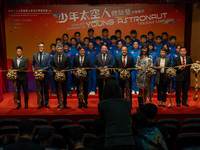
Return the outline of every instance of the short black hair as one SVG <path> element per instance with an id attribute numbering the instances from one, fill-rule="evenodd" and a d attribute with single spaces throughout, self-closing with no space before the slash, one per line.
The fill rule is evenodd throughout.
<path id="1" fill-rule="evenodd" d="M 65 43 L 64 42 L 63 47 L 66 45 L 69 47 L 70 47 L 70 44 L 69 43 Z"/>
<path id="2" fill-rule="evenodd" d="M 90 28 L 89 30 L 88 28 L 88 32 L 94 32 L 94 29 Z"/>
<path id="3" fill-rule="evenodd" d="M 31 135 L 33 133 L 34 127 L 34 123 L 32 121 L 28 120 L 23 120 L 22 122 L 21 120 L 18 126 L 19 134 L 20 136 L 27 135 Z"/>
<path id="4" fill-rule="evenodd" d="M 167 35 L 168 37 L 168 33 L 167 32 L 163 32 L 162 35 L 163 37 L 163 35 Z"/>
<path id="5" fill-rule="evenodd" d="M 102 29 L 102 32 L 106 32 L 104 31 L 108 32 L 108 30 L 109 29 L 106 28 Z"/>
<path id="6" fill-rule="evenodd" d="M 74 126 L 76 127 L 72 127 L 69 131 L 69 138 L 75 143 L 82 141 L 82 140 L 84 136 L 84 130 L 79 126 Z"/>
<path id="7" fill-rule="evenodd" d="M 156 35 L 156 39 L 160 38 L 162 41 L 162 36 L 158 35 L 157 37 Z"/>
<path id="8" fill-rule="evenodd" d="M 62 41 L 61 38 L 56 38 L 56 43 L 58 41 Z"/>
<path id="9" fill-rule="evenodd" d="M 85 46 L 80 46 L 79 48 L 78 46 L 78 51 L 82 49 L 86 50 L 85 49 Z"/>
<path id="10" fill-rule="evenodd" d="M 173 38 L 174 39 L 176 40 L 176 37 L 175 36 L 171 36 L 170 38 L 170 42 Z"/>
<path id="11" fill-rule="evenodd" d="M 151 34 L 154 36 L 154 34 L 151 30 L 150 32 L 149 30 L 148 35 Z"/>
<path id="12" fill-rule="evenodd" d="M 176 44 L 176 48 L 179 46 L 180 46 L 181 49 L 183 47 L 181 45 L 177 45 Z"/>
<path id="13" fill-rule="evenodd" d="M 103 99 L 116 98 L 122 98 L 122 94 L 120 93 L 122 93 L 120 88 L 117 82 L 113 79 L 108 79 L 107 81 L 106 79 L 105 85 L 103 89 Z"/>
<path id="14" fill-rule="evenodd" d="M 16 49 L 17 51 L 17 49 L 21 49 L 23 52 L 23 48 L 21 46 L 17 46 Z"/>
<path id="15" fill-rule="evenodd" d="M 63 36 L 64 38 L 64 36 L 69 37 L 67 33 L 64 33 Z"/>
<path id="16" fill-rule="evenodd" d="M 162 47 L 162 48 L 166 45 L 167 46 L 167 50 L 165 47 L 166 50 L 166 53 L 169 54 L 170 52 L 168 44 L 164 44 Z"/>
<path id="17" fill-rule="evenodd" d="M 135 30 L 131 30 L 130 34 L 137 34 L 137 31 Z"/>
<path id="18" fill-rule="evenodd" d="M 131 38 L 128 34 L 126 37 L 125 35 L 125 39 L 129 38 L 130 40 Z"/>
<path id="19" fill-rule="evenodd" d="M 76 46 L 80 44 L 82 46 L 84 45 L 80 42 L 77 42 Z"/>
<path id="20" fill-rule="evenodd" d="M 136 42 L 137 42 L 139 46 L 139 41 L 134 41 L 133 44 Z"/>
<path id="21" fill-rule="evenodd" d="M 76 38 L 73 37 L 69 40 L 72 41 L 74 39 L 76 42 Z"/>
<path id="22" fill-rule="evenodd" d="M 84 41 L 87 39 L 90 40 L 88 39 L 90 38 L 86 37 L 85 36 Z"/>
<path id="23" fill-rule="evenodd" d="M 53 43 L 53 45 L 52 43 L 50 47 L 52 48 L 52 46 L 55 46 L 56 48 L 56 44 Z"/>
<path id="24" fill-rule="evenodd" d="M 141 57 L 143 56 L 143 52 L 142 49 L 146 49 L 147 47 L 147 54 L 146 54 L 149 58 L 150 53 L 149 55 L 149 49 L 148 45 L 144 44 L 141 48 L 140 58 Z"/>
<path id="25" fill-rule="evenodd" d="M 96 36 L 95 40 L 101 40 L 101 37 L 100 36 Z"/>
<path id="26" fill-rule="evenodd" d="M 105 41 L 101 44 L 104 45 L 108 46 L 108 42 L 106 41 Z"/>
<path id="27" fill-rule="evenodd" d="M 167 51 L 167 49 L 163 47 L 159 50 L 162 51 L 168 52 Z"/>
<path id="28" fill-rule="evenodd" d="M 145 35 L 141 35 L 140 39 L 145 38 L 147 39 L 147 36 Z"/>
<path id="29" fill-rule="evenodd" d="M 119 32 L 121 34 L 122 33 L 121 30 L 117 29 L 115 32 L 115 34 Z"/>
<path id="30" fill-rule="evenodd" d="M 153 46 L 154 48 L 154 43 L 151 42 L 147 45 L 149 46 Z"/>
<path id="31" fill-rule="evenodd" d="M 78 31 L 74 33 L 74 37 L 77 33 L 78 34 L 80 35 L 80 31 L 79 33 Z"/>
<path id="32" fill-rule="evenodd" d="M 144 105 L 140 108 L 140 112 L 143 112 L 147 118 L 151 119 L 155 119 L 155 118 L 157 115 L 158 109 L 156 105 L 151 103 L 149 103 Z"/>
<path id="33" fill-rule="evenodd" d="M 122 44 L 123 46 L 123 44 L 122 40 L 118 40 L 117 43 L 117 45 L 120 41 Z"/>
<path id="34" fill-rule="evenodd" d="M 142 112 L 138 112 L 134 114 L 133 114 L 131 118 L 132 118 L 132 122 L 134 123 L 137 128 L 142 129 L 146 127 L 147 125 L 147 119 L 144 113 Z"/>
<path id="35" fill-rule="evenodd" d="M 108 45 L 105 45 L 105 44 L 100 47 L 105 46 L 106 46 L 108 50 Z"/>
<path id="36" fill-rule="evenodd" d="M 112 35 L 110 39 L 112 40 L 113 39 L 117 40 L 117 37 L 114 35 Z"/>
<path id="37" fill-rule="evenodd" d="M 91 41 L 88 43 L 92 43 L 94 46 L 94 42 Z"/>

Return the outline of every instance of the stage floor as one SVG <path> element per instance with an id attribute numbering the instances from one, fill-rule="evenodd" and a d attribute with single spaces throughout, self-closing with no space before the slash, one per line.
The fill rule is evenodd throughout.
<path id="1" fill-rule="evenodd" d="M 41 116 L 50 115 L 80 115 L 80 116 L 85 115 L 85 116 L 90 115 L 98 115 L 98 111 L 97 106 L 99 102 L 97 93 L 95 96 L 89 96 L 88 101 L 88 108 L 84 108 L 78 109 L 78 102 L 77 97 L 75 91 L 74 91 L 72 96 L 68 96 L 67 99 L 67 104 L 68 108 L 61 111 L 58 111 L 56 107 L 58 103 L 55 94 L 54 96 L 50 96 L 49 104 L 51 108 L 49 109 L 47 108 L 37 109 L 37 94 L 34 92 L 30 92 L 29 95 L 29 108 L 24 110 L 24 106 L 23 93 L 21 93 L 22 97 L 22 108 L 18 110 L 15 109 L 16 107 L 13 100 L 13 93 L 9 93 L 3 94 L 4 99 L 0 104 L 0 116 L 38 116 L 43 115 Z M 193 100 L 194 92 L 194 90 L 189 90 L 188 97 L 188 103 L 191 107 L 180 106 L 182 107 L 177 107 L 175 101 L 175 96 L 173 92 L 172 96 L 172 100 L 173 104 L 172 108 L 165 107 L 159 107 L 158 112 L 158 114 L 200 114 L 200 98 L 196 101 Z M 136 110 L 138 107 L 138 101 L 137 96 L 139 95 L 133 95 L 132 113 L 136 112 Z M 153 97 L 153 103 L 157 105 L 158 103 L 157 98 L 157 94 L 156 91 Z M 166 107 L 169 103 L 169 98 L 167 98 Z M 200 95 L 200 92 L 198 92 L 198 95 Z"/>

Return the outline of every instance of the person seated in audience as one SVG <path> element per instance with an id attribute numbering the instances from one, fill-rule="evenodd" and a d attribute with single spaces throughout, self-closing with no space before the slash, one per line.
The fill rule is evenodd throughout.
<path id="1" fill-rule="evenodd" d="M 144 105 L 138 110 L 143 113 L 144 113 L 145 116 L 147 120 L 147 127 L 152 127 L 154 126 L 158 128 L 162 134 L 165 141 L 167 140 L 168 132 L 167 128 L 162 124 L 160 123 L 156 123 L 156 118 L 158 110 L 157 106 L 155 104 L 149 103 Z"/>
<path id="2" fill-rule="evenodd" d="M 92 133 L 94 133 L 96 137 L 96 140 L 95 140 L 89 144 L 88 144 L 87 148 L 89 148 L 95 150 L 105 150 L 105 126 L 104 122 L 100 119 L 95 119 L 97 120 L 94 120 L 92 127 Z"/>
<path id="3" fill-rule="evenodd" d="M 74 146 L 74 150 L 86 150 L 88 149 L 84 147 L 84 132 L 82 128 L 78 126 L 74 127 L 72 127 L 69 132 L 69 137 L 70 141 L 73 145 Z"/>
<path id="4" fill-rule="evenodd" d="M 44 129 L 40 129 L 38 136 L 39 137 L 40 145 L 44 147 L 45 149 L 46 150 L 46 149 L 49 150 L 61 150 L 58 148 L 52 147 L 51 145 L 53 141 L 53 134 L 51 129 L 43 128 Z"/>
<path id="5" fill-rule="evenodd" d="M 120 88 L 115 79 L 107 79 L 105 83 L 102 96 L 103 96 L 102 100 L 98 105 L 98 107 L 100 118 L 103 122 L 104 120 L 106 130 L 105 139 L 105 148 L 108 150 L 134 150 L 135 146 L 131 125 L 130 119 L 131 115 L 131 106 L 129 100 L 125 99 L 122 97 L 122 93 Z"/>
<path id="6" fill-rule="evenodd" d="M 5 134 L 7 135 L 4 135 L 1 139 L 0 145 L 3 146 L 9 145 L 15 143 L 15 136 L 10 134 Z"/>
<path id="7" fill-rule="evenodd" d="M 41 146 L 32 142 L 32 139 L 34 135 L 34 126 L 33 122 L 28 120 L 24 120 L 19 123 L 18 130 L 18 134 L 16 138 L 17 139 L 18 139 L 16 143 L 9 145 L 5 146 L 4 149 L 5 150 L 44 150 L 44 147 Z"/>
<path id="8" fill-rule="evenodd" d="M 164 140 L 162 135 L 157 127 L 153 126 L 151 127 L 147 127 L 147 120 L 144 114 L 145 113 L 137 112 L 132 117 L 133 130 L 135 133 L 135 142 L 136 150 L 168 150 L 167 146 Z"/>

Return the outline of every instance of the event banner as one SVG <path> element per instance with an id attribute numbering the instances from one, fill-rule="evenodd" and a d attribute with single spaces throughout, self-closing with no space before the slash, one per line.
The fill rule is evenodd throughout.
<path id="1" fill-rule="evenodd" d="M 110 5 L 49 5 L 31 6 L 27 5 L 5 6 L 5 19 L 7 58 L 10 59 L 16 56 L 15 51 L 17 46 L 22 46 L 24 50 L 23 55 L 32 60 L 33 54 L 37 52 L 37 45 L 40 41 L 45 43 L 45 51 L 49 53 L 50 51 L 50 44 L 55 43 L 56 38 L 61 37 L 66 32 L 69 36 L 69 40 L 77 30 L 81 33 L 81 40 L 89 35 L 87 32 L 89 28 L 94 28 L 94 36 L 102 36 L 101 30 L 106 27 L 109 31 L 109 37 L 115 34 L 115 30 L 120 29 L 122 32 L 122 36 L 123 40 L 126 35 L 130 35 L 130 31 L 134 29 L 138 32 L 137 39 L 143 34 L 147 35 L 148 31 L 152 31 L 155 33 L 155 37 L 162 34 L 162 32 L 167 32 L 171 36 L 173 35 L 177 37 L 177 44 L 184 44 L 185 13 L 185 8 L 184 4 L 119 4 Z"/>

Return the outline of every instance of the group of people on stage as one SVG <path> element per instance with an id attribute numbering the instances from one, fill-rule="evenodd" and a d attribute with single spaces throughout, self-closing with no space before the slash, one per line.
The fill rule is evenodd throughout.
<path id="1" fill-rule="evenodd" d="M 120 38 L 122 33 L 120 30 L 116 30 L 114 35 L 112 35 L 110 39 L 108 38 L 109 32 L 105 27 L 102 31 L 102 39 L 100 36 L 94 37 L 94 31 L 92 28 L 88 30 L 88 37 L 84 37 L 84 42 L 80 40 L 81 36 L 80 32 L 75 32 L 73 36 L 68 43 L 68 34 L 63 34 L 63 39 L 59 38 L 56 39 L 56 44 L 51 44 L 51 53 L 44 52 L 45 45 L 42 41 L 38 45 L 38 53 L 33 54 L 33 59 L 31 67 L 33 71 L 40 71 L 44 73 L 44 79 L 40 82 L 42 99 L 39 109 L 43 107 L 50 108 L 49 103 L 49 79 L 50 77 L 51 91 L 51 95 L 56 93 L 59 100 L 58 86 L 58 82 L 54 80 L 55 73 L 59 71 L 64 72 L 66 76 L 66 80 L 61 83 L 61 87 L 63 95 L 63 102 L 62 107 L 59 103 L 58 108 L 67 108 L 67 92 L 70 96 L 73 89 L 77 89 L 77 96 L 79 97 L 79 87 L 80 81 L 75 76 L 73 71 L 64 71 L 69 69 L 84 68 L 97 68 L 95 69 L 87 69 L 87 75 L 84 81 L 84 103 L 79 99 L 79 103 L 78 108 L 84 107 L 87 108 L 87 103 L 88 95 L 94 95 L 98 86 L 99 93 L 99 100 L 102 101 L 103 80 L 100 76 L 100 70 L 103 68 L 119 68 L 117 69 L 112 69 L 111 72 L 118 82 L 121 88 L 122 94 L 124 96 L 125 81 L 120 80 L 119 76 L 122 69 L 126 69 L 131 72 L 131 77 L 129 81 L 130 89 L 130 95 L 138 94 L 143 96 L 143 104 L 145 104 L 148 99 L 149 91 L 150 78 L 146 76 L 146 68 L 151 67 L 157 70 L 156 76 L 152 78 L 152 93 L 157 84 L 157 86 L 159 105 L 165 107 L 166 95 L 169 91 L 169 84 L 168 79 L 166 76 L 166 67 L 183 65 L 182 67 L 176 68 L 177 72 L 176 78 L 173 78 L 173 89 L 176 94 L 176 100 L 177 106 L 180 106 L 181 100 L 180 101 L 181 89 L 182 91 L 182 105 L 189 106 L 187 103 L 188 95 L 188 90 L 190 79 L 190 66 L 183 66 L 192 63 L 191 57 L 186 56 L 187 52 L 186 48 L 182 47 L 179 45 L 175 45 L 176 39 L 175 35 L 170 37 L 170 44 L 168 41 L 168 34 L 164 31 L 161 36 L 156 36 L 156 41 L 154 41 L 154 34 L 151 30 L 147 35 L 141 35 L 140 40 L 136 38 L 138 33 L 133 29 L 127 37 L 126 35 L 124 40 Z M 18 86 L 18 104 L 17 109 L 21 108 L 21 103 L 20 92 L 21 84 L 24 91 L 25 97 L 25 108 L 28 108 L 28 101 L 29 97 L 28 92 L 28 77 L 26 72 L 22 71 L 18 71 L 17 88 Z M 10 70 L 27 70 L 29 62 L 29 59 L 22 55 L 23 49 L 20 45 L 16 49 L 17 57 L 13 58 Z M 130 96 L 130 101 L 132 105 L 132 96 Z M 133 70 L 129 68 L 134 68 L 138 68 Z"/>

